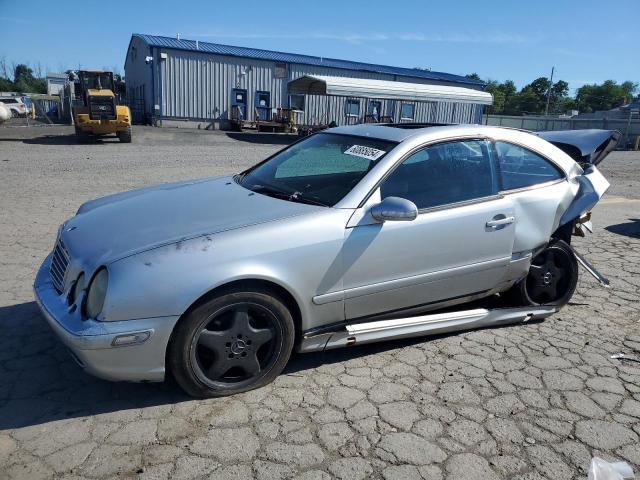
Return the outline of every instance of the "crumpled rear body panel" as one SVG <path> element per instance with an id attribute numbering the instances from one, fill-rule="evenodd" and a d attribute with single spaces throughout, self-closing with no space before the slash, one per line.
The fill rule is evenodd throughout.
<path id="1" fill-rule="evenodd" d="M 576 177 L 575 180 L 578 183 L 579 187 L 572 202 L 563 214 L 560 220 L 560 226 L 569 222 L 592 209 L 608 189 L 610 184 L 594 165 L 587 169 L 584 174 Z"/>
<path id="2" fill-rule="evenodd" d="M 533 189 L 515 193 L 509 195 L 514 207 L 516 220 L 514 246 L 513 253 L 529 252 L 547 243 L 553 233 L 560 225 L 560 220 L 565 211 L 569 208 L 579 187 L 576 179 L 561 182 L 541 188 Z"/>

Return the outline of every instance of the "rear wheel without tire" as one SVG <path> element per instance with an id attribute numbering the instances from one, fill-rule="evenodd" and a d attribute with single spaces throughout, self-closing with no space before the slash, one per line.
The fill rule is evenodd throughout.
<path id="1" fill-rule="evenodd" d="M 132 139 L 132 136 L 131 127 L 128 127 L 127 130 L 118 132 L 117 135 L 121 143 L 131 143 Z"/>
<path id="2" fill-rule="evenodd" d="M 513 304 L 525 306 L 534 305 L 563 306 L 568 303 L 576 289 L 578 278 L 578 264 L 574 254 L 565 242 L 559 240 L 552 243 L 535 257 L 532 261 L 528 275 L 505 294 Z"/>
<path id="3" fill-rule="evenodd" d="M 257 291 L 242 291 L 221 295 L 201 304 L 188 313 L 177 326 L 168 353 L 168 366 L 179 385 L 189 394 L 198 398 L 224 396 L 242 392 L 266 385 L 276 378 L 286 365 L 293 347 L 295 330 L 292 316 L 284 304 L 276 297 L 267 292 Z"/>

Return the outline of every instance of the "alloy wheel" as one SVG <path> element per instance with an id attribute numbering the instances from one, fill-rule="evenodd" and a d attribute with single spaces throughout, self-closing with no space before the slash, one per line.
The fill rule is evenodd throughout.
<path id="1" fill-rule="evenodd" d="M 278 323 L 274 313 L 264 306 L 254 303 L 244 302 L 226 306 L 205 319 L 194 336 L 191 346 L 191 362 L 196 375 L 204 384 L 215 387 L 246 384 L 268 371 L 276 359 L 281 335 L 277 328 Z"/>
<path id="2" fill-rule="evenodd" d="M 567 250 L 559 248 L 549 248 L 537 256 L 533 261 L 526 282 L 527 293 L 531 300 L 538 304 L 547 304 L 555 302 L 566 295 L 571 287 L 572 261 Z"/>

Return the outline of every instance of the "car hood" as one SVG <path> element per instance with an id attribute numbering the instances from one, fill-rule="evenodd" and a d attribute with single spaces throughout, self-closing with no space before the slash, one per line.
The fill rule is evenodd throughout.
<path id="1" fill-rule="evenodd" d="M 71 256 L 81 258 L 96 264 L 105 264 L 153 248 L 200 236 L 276 220 L 312 212 L 324 208 L 277 199 L 249 191 L 236 183 L 232 177 L 218 177 L 156 186 L 103 197 L 83 204 L 76 215 L 63 225 L 61 235 L 65 245 Z"/>

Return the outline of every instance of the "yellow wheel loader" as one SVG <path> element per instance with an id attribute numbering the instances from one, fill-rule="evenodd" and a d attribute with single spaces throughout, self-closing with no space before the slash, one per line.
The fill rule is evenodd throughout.
<path id="1" fill-rule="evenodd" d="M 76 103 L 73 108 L 73 117 L 77 139 L 81 143 L 88 141 L 91 136 L 100 136 L 114 134 L 124 143 L 131 143 L 131 115 L 129 107 L 125 105 L 119 105 L 115 92 L 115 86 L 112 72 L 106 71 L 95 71 L 81 70 L 73 73 L 74 88 L 76 99 Z"/>

